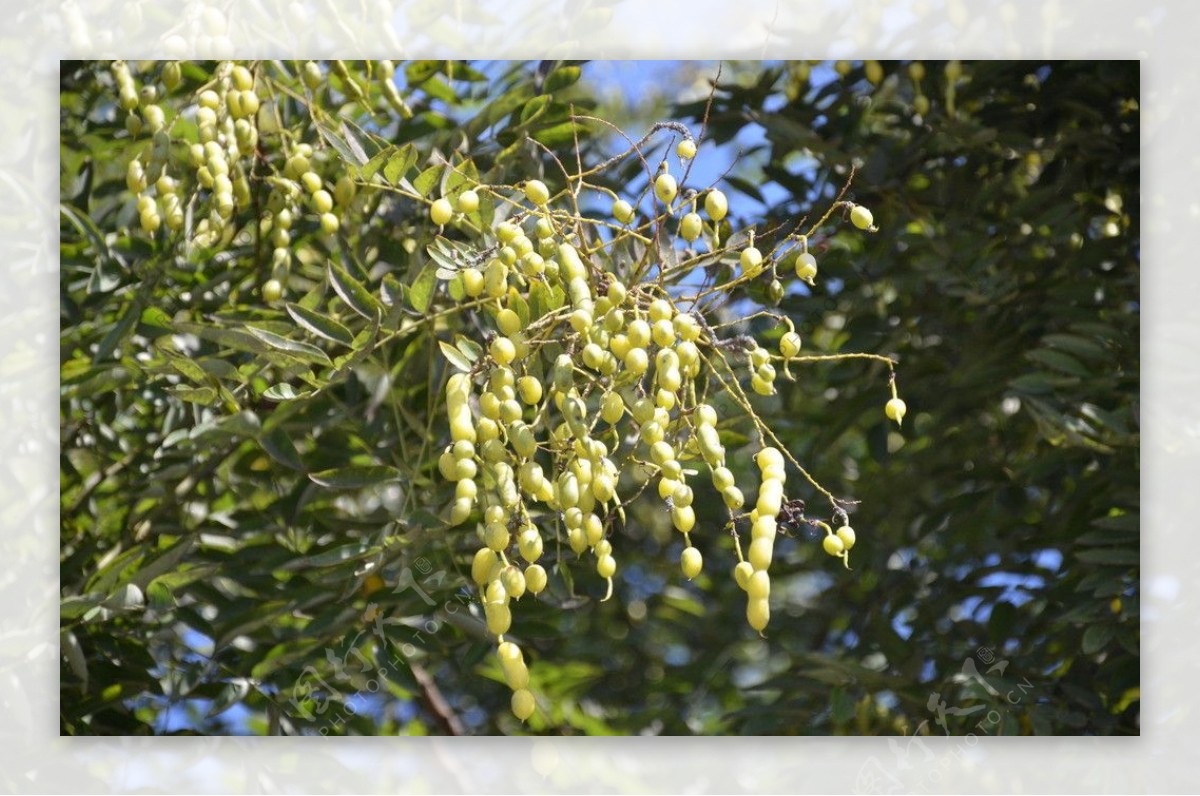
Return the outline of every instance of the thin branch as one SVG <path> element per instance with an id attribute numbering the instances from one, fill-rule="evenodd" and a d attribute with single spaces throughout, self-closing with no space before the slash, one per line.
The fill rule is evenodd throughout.
<path id="1" fill-rule="evenodd" d="M 434 679 L 422 665 L 413 663 L 410 668 L 414 677 L 421 689 L 423 704 L 444 728 L 449 735 L 457 736 L 466 735 L 466 730 L 462 723 L 442 694 Z"/>

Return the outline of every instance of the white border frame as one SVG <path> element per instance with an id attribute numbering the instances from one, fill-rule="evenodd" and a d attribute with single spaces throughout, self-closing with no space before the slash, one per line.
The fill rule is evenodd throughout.
<path id="1" fill-rule="evenodd" d="M 1193 308 L 1200 271 L 1196 264 L 1198 99 L 1195 9 L 1185 2 L 912 0 L 908 2 L 636 2 L 629 0 L 466 2 L 459 0 L 362 0 L 336 19 L 314 1 L 42 0 L 10 12 L 0 43 L 5 68 L 0 86 L 0 181 L 6 194 L 0 300 L 0 559 L 0 703 L 6 709 L 0 746 L 0 788 L 45 793 L 147 790 L 178 792 L 310 791 L 315 792 L 742 792 L 888 790 L 861 775 L 872 759 L 893 760 L 886 739 L 410 739 L 58 738 L 57 525 L 57 366 L 56 59 L 124 57 L 406 57 L 781 58 L 855 57 L 1134 58 L 1143 61 L 1144 252 L 1152 267 L 1143 282 L 1144 441 L 1143 738 L 986 739 L 964 751 L 960 739 L 927 739 L 941 773 L 921 780 L 933 792 L 1046 790 L 1050 792 L 1189 791 L 1197 784 L 1195 663 L 1200 651 L 1196 518 L 1200 517 L 1200 435 L 1199 312 Z"/>

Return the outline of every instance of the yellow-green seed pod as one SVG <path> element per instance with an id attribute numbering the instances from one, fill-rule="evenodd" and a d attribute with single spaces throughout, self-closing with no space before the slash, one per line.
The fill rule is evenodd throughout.
<path id="1" fill-rule="evenodd" d="M 664 440 L 660 440 L 650 445 L 650 451 L 651 459 L 657 464 L 661 466 L 664 462 L 674 460 L 675 458 L 675 452 L 672 446 Z"/>
<path id="2" fill-rule="evenodd" d="M 465 499 L 471 501 L 476 499 L 478 492 L 477 484 L 471 479 L 460 479 L 456 485 L 456 499 Z"/>
<path id="3" fill-rule="evenodd" d="M 724 447 L 720 444 L 719 436 L 715 428 L 709 425 L 703 425 L 696 429 L 695 438 L 701 454 L 709 464 L 722 460 L 724 456 Z"/>
<path id="4" fill-rule="evenodd" d="M 169 61 L 162 67 L 161 77 L 165 86 L 168 91 L 172 91 L 179 86 L 182 80 L 181 64 L 177 61 Z"/>
<path id="5" fill-rule="evenodd" d="M 734 570 L 734 578 L 738 586 L 744 590 L 748 589 L 750 580 L 755 571 L 752 565 L 746 561 L 741 561 L 736 566 Z"/>
<path id="6" fill-rule="evenodd" d="M 705 198 L 705 210 L 709 217 L 714 221 L 720 221 L 726 216 L 728 209 L 728 203 L 724 194 L 718 190 L 713 190 L 708 193 Z"/>
<path id="7" fill-rule="evenodd" d="M 530 564 L 525 570 L 525 580 L 527 589 L 534 595 L 540 594 L 546 588 L 548 581 L 548 577 L 545 569 L 540 564 Z"/>
<path id="8" fill-rule="evenodd" d="M 568 543 L 574 553 L 581 556 L 588 548 L 588 544 L 586 534 L 581 526 L 576 528 L 568 528 L 567 533 Z"/>
<path id="9" fill-rule="evenodd" d="M 597 514 L 588 512 L 584 518 L 582 523 L 582 527 L 589 545 L 594 546 L 600 543 L 604 538 L 604 526 L 603 522 Z"/>
<path id="10" fill-rule="evenodd" d="M 791 359 L 799 354 L 801 347 L 801 339 L 799 335 L 793 332 L 788 332 L 781 337 L 779 345 L 781 355 L 786 359 Z"/>
<path id="11" fill-rule="evenodd" d="M 658 384 L 664 389 L 670 392 L 675 392 L 679 390 L 682 385 L 682 375 L 677 367 L 663 370 L 659 370 L 656 375 Z"/>
<path id="12" fill-rule="evenodd" d="M 475 268 L 465 268 L 460 273 L 465 294 L 470 298 L 475 298 L 479 296 L 483 293 L 485 283 L 483 273 Z"/>
<path id="13" fill-rule="evenodd" d="M 526 581 L 522 570 L 516 566 L 510 564 L 501 572 L 501 581 L 508 595 L 513 599 L 519 599 L 526 592 Z"/>
<path id="14" fill-rule="evenodd" d="M 483 540 L 488 549 L 498 552 L 505 550 L 509 546 L 511 539 L 507 526 L 502 523 L 489 523 L 485 527 Z"/>
<path id="15" fill-rule="evenodd" d="M 731 471 L 724 466 L 720 466 L 712 469 L 712 482 L 714 486 L 719 492 L 735 485 L 734 477 Z"/>
<path id="16" fill-rule="evenodd" d="M 489 631 L 495 635 L 502 635 L 510 629 L 512 620 L 510 607 L 505 603 L 485 603 L 484 608 L 487 626 Z"/>
<path id="17" fill-rule="evenodd" d="M 506 682 L 511 689 L 518 690 L 526 688 L 529 682 L 529 672 L 524 660 L 519 658 L 514 661 L 507 661 L 502 658 L 501 663 Z"/>
<path id="18" fill-rule="evenodd" d="M 768 600 L 764 599 L 750 599 L 747 605 L 747 621 L 753 629 L 760 632 L 766 628 L 770 618 L 770 609 Z"/>
<path id="19" fill-rule="evenodd" d="M 353 200 L 357 192 L 357 187 L 353 179 L 346 175 L 342 175 L 337 181 L 335 187 L 334 196 L 339 206 L 348 206 Z"/>
<path id="20" fill-rule="evenodd" d="M 529 563 L 534 563 L 540 558 L 543 552 L 543 541 L 538 531 L 530 526 L 526 530 L 522 531 L 518 539 L 518 547 L 520 555 Z"/>
<path id="21" fill-rule="evenodd" d="M 860 230 L 868 230 L 873 228 L 873 216 L 870 210 L 860 205 L 856 205 L 851 209 L 850 216 L 851 223 Z"/>
<path id="22" fill-rule="evenodd" d="M 649 364 L 649 358 L 644 348 L 640 347 L 635 347 L 629 349 L 624 358 L 624 363 L 627 370 L 635 376 L 639 376 L 643 374 L 648 370 Z"/>
<path id="23" fill-rule="evenodd" d="M 601 401 L 601 416 L 604 421 L 614 425 L 623 417 L 625 410 L 624 403 L 619 394 L 615 392 L 608 392 Z"/>
<path id="24" fill-rule="evenodd" d="M 484 271 L 484 291 L 489 297 L 498 298 L 505 295 L 508 289 L 507 281 L 509 269 L 499 258 L 490 260 Z"/>
<path id="25" fill-rule="evenodd" d="M 683 533 L 688 533 L 695 527 L 695 516 L 694 509 L 690 506 L 682 507 L 676 506 L 671 509 L 671 515 L 673 523 L 677 530 Z"/>
<path id="26" fill-rule="evenodd" d="M 740 262 L 743 272 L 747 276 L 752 276 L 757 274 L 762 271 L 764 261 L 761 252 L 755 247 L 751 246 L 743 250 L 740 256 Z"/>
<path id="27" fill-rule="evenodd" d="M 521 398 L 527 405 L 535 405 L 539 403 L 543 395 L 543 390 L 541 382 L 537 379 L 531 376 L 522 376 L 517 382 L 517 392 Z"/>
<path id="28" fill-rule="evenodd" d="M 536 702 L 532 693 L 527 689 L 522 688 L 514 692 L 511 701 L 511 707 L 514 714 L 519 720 L 524 721 L 531 717 L 536 709 Z"/>
<path id="29" fill-rule="evenodd" d="M 499 364 L 506 366 L 513 362 L 516 357 L 516 350 L 513 341 L 507 337 L 499 336 L 493 339 L 489 347 L 489 352 L 494 360 Z"/>
<path id="30" fill-rule="evenodd" d="M 686 242 L 693 242 L 700 236 L 702 229 L 702 221 L 700 217 L 697 213 L 691 212 L 684 216 L 680 223 L 679 230 L 680 235 Z"/>
<path id="31" fill-rule="evenodd" d="M 474 503 L 473 499 L 467 498 L 456 498 L 452 506 L 449 521 L 450 525 L 458 525 L 466 521 L 472 513 L 474 507 Z"/>
<path id="32" fill-rule="evenodd" d="M 524 186 L 524 192 L 527 199 L 535 205 L 540 206 L 544 206 L 549 201 L 550 193 L 545 183 L 539 180 L 528 180 Z"/>
<path id="33" fill-rule="evenodd" d="M 651 327 L 646 321 L 639 318 L 630 322 L 626 330 L 626 334 L 630 344 L 634 348 L 644 348 L 651 342 Z"/>
<path id="34" fill-rule="evenodd" d="M 780 512 L 783 500 L 783 484 L 776 480 L 765 480 L 761 485 L 756 505 L 759 514 L 773 517 Z"/>
<path id="35" fill-rule="evenodd" d="M 769 574 L 765 571 L 755 571 L 750 575 L 746 586 L 746 590 L 751 600 L 764 600 L 768 598 L 770 593 L 770 579 Z"/>
<path id="36" fill-rule="evenodd" d="M 844 526 L 837 529 L 837 537 L 843 542 L 844 550 L 849 550 L 854 546 L 856 539 L 856 535 L 853 529 L 849 526 Z"/>
<path id="37" fill-rule="evenodd" d="M 773 554 L 773 540 L 765 538 L 760 538 L 752 540 L 748 550 L 747 558 L 756 571 L 766 570 L 769 568 Z"/>
<path id="38" fill-rule="evenodd" d="M 485 599 L 485 603 L 492 604 L 506 604 L 509 600 L 509 595 L 501 580 L 497 579 L 493 579 L 487 584 Z"/>
<path id="39" fill-rule="evenodd" d="M 472 578 L 477 585 L 481 587 L 488 582 L 488 577 L 493 567 L 498 561 L 498 557 L 494 551 L 487 547 L 479 549 L 474 556 L 472 564 Z"/>
<path id="40" fill-rule="evenodd" d="M 678 192 L 678 185 L 676 179 L 671 175 L 667 173 L 663 173 L 658 176 L 655 181 L 654 188 L 655 195 L 665 204 L 670 204 L 676 196 Z"/>
<path id="41" fill-rule="evenodd" d="M 513 449 L 520 457 L 527 458 L 533 456 L 536 451 L 536 438 L 531 428 L 523 423 L 519 425 L 513 423 L 509 430 L 509 440 Z"/>
<path id="42" fill-rule="evenodd" d="M 308 89 L 314 90 L 320 86 L 323 80 L 323 75 L 319 66 L 315 61 L 308 61 L 305 65 L 302 74 L 303 82 Z"/>
<path id="43" fill-rule="evenodd" d="M 798 255 L 795 261 L 795 270 L 797 277 L 805 281 L 811 282 L 818 272 L 817 262 L 814 256 L 806 252 Z"/>
<path id="44" fill-rule="evenodd" d="M 737 486 L 726 486 L 721 492 L 721 498 L 725 503 L 726 507 L 732 511 L 736 511 L 745 505 L 745 498 L 742 494 L 742 490 L 739 490 Z"/>
<path id="45" fill-rule="evenodd" d="M 758 516 L 752 523 L 751 530 L 751 536 L 752 540 L 762 538 L 768 539 L 773 541 L 777 533 L 777 522 L 775 517 L 771 515 Z"/>
<path id="46" fill-rule="evenodd" d="M 612 214 L 615 219 L 622 224 L 628 224 L 634 219 L 634 209 L 630 203 L 621 199 L 617 199 L 612 206 Z"/>
<path id="47" fill-rule="evenodd" d="M 785 461 L 783 456 L 777 448 L 768 446 L 760 449 L 754 456 L 754 461 L 760 469 L 765 469 L 769 467 L 780 467 L 784 466 Z"/>
<path id="48" fill-rule="evenodd" d="M 598 473 L 593 479 L 591 483 L 591 490 L 595 500 L 604 503 L 608 502 L 614 497 L 616 488 L 615 479 L 607 473 Z"/>
<path id="49" fill-rule="evenodd" d="M 658 345 L 664 347 L 672 346 L 676 341 L 675 328 L 669 320 L 663 319 L 655 322 L 652 326 L 652 339 Z"/>

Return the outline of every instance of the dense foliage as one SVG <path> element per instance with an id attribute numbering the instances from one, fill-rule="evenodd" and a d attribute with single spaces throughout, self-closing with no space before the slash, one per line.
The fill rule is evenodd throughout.
<path id="1" fill-rule="evenodd" d="M 64 63 L 62 78 L 62 732 L 73 734 L 172 732 L 947 733 L 1129 733 L 1138 731 L 1138 74 L 1137 63 L 942 63 L 726 64 L 712 96 L 642 111 L 645 127 L 621 132 L 577 116 L 609 116 L 586 63 L 402 63 L 245 63 L 245 75 L 219 63 L 129 63 Z M 473 524 L 448 527 L 457 488 L 439 474 L 438 458 L 450 438 L 443 385 L 457 360 L 479 357 L 492 316 L 466 311 L 456 257 L 511 209 L 503 191 L 479 191 L 479 205 L 444 231 L 430 219 L 431 202 L 477 185 L 517 186 L 536 178 L 551 185 L 627 150 L 662 115 L 683 123 L 699 141 L 691 188 L 705 190 L 703 163 L 738 154 L 728 175 L 711 174 L 731 197 L 720 243 L 734 252 L 704 273 L 735 273 L 748 225 L 771 263 L 795 265 L 790 233 L 807 230 L 821 271 L 811 286 L 789 277 L 782 298 L 762 278 L 735 284 L 723 313 L 747 318 L 730 329 L 776 345 L 784 329 L 765 306 L 793 321 L 809 355 L 869 352 L 876 358 L 802 362 L 751 403 L 762 424 L 847 508 L 858 536 L 849 570 L 827 556 L 812 525 L 779 537 L 772 566 L 771 621 L 764 638 L 748 626 L 719 491 L 695 485 L 705 571 L 689 582 L 678 573 L 682 540 L 660 502 L 634 502 L 612 543 L 620 561 L 610 600 L 593 564 L 556 567 L 575 557 L 560 540 L 545 593 L 520 599 L 514 622 L 540 709 L 523 725 L 509 712 L 509 692 L 472 583 Z M 682 176 L 670 126 L 645 142 L 646 161 L 631 156 L 594 173 L 576 216 L 611 218 L 611 190 L 657 216 L 650 187 L 659 160 Z M 756 483 L 754 420 L 731 415 L 721 435 L 737 483 Z M 880 231 L 864 235 L 842 210 L 815 227 L 849 181 L 849 200 L 870 207 Z M 243 148 L 224 183 L 202 143 L 219 129 Z M 899 429 L 882 411 L 889 396 L 887 357 L 894 357 L 908 411 Z M 238 97 L 209 129 L 204 92 L 219 74 Z M 787 496 L 806 499 L 811 515 L 834 522 L 833 507 L 791 471 Z M 130 172 L 131 162 L 189 164 L 165 184 Z M 284 183 L 312 172 L 321 178 L 296 202 Z M 281 201 L 298 211 L 280 235 Z M 150 185 L 159 201 L 136 203 Z"/>

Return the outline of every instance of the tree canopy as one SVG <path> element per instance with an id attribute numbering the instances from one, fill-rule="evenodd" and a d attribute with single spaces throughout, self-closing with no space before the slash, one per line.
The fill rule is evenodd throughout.
<path id="1" fill-rule="evenodd" d="M 756 62 L 659 64 L 663 94 L 642 104 L 614 100 L 596 65 L 584 62 L 261 62 L 63 62 L 61 82 L 61 731 L 65 734 L 231 733 L 344 734 L 1136 734 L 1139 730 L 1139 71 L 1137 62 Z M 743 550 L 757 572 L 758 518 L 738 515 L 718 467 L 745 493 L 746 509 L 771 514 L 769 624 L 754 615 L 755 593 L 732 574 Z M 618 507 L 572 521 L 563 476 L 584 470 L 600 505 L 599 476 L 609 472 Z M 507 481 L 531 496 L 553 480 L 554 497 L 525 523 L 487 515 Z M 481 420 L 494 418 L 505 446 L 547 417 L 531 451 L 506 472 Z M 645 314 L 653 379 L 640 383 L 631 320 Z M 787 500 L 764 512 L 775 469 L 762 447 L 778 448 Z M 523 676 L 496 654 L 499 627 L 521 647 Z M 482 545 L 521 563 L 496 570 L 479 577 Z M 678 351 L 686 388 L 673 385 L 665 350 Z M 536 706 L 523 722 L 517 692 L 532 694 Z M 530 381 L 503 383 L 508 362 Z M 687 548 L 704 564 L 686 578 Z"/>

